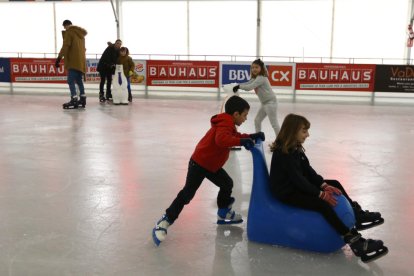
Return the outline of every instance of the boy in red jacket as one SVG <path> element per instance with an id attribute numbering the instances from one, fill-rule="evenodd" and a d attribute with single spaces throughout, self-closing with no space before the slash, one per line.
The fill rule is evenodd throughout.
<path id="1" fill-rule="evenodd" d="M 197 145 L 189 163 L 188 171 L 185 186 L 179 193 L 166 212 L 158 222 L 152 232 L 154 243 L 158 246 L 166 237 L 167 233 L 167 229 L 178 217 L 184 206 L 189 203 L 200 186 L 205 177 L 220 188 L 217 198 L 218 212 L 217 224 L 235 224 L 243 222 L 242 216 L 231 209 L 235 199 L 231 196 L 233 185 L 233 181 L 222 167 L 229 157 L 230 148 L 236 146 L 244 146 L 247 150 L 254 146 L 254 139 L 265 139 L 263 132 L 252 134 L 241 134 L 237 132 L 236 125 L 239 126 L 246 121 L 250 106 L 245 100 L 237 96 L 232 96 L 227 101 L 225 105 L 225 112 L 211 117 L 211 128 L 200 141 Z"/>

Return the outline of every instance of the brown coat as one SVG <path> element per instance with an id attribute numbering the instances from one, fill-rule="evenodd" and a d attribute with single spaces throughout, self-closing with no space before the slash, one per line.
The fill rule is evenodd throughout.
<path id="1" fill-rule="evenodd" d="M 120 55 L 117 61 L 117 64 L 122 64 L 123 66 L 123 70 L 126 77 L 129 77 L 129 71 L 130 71 L 134 72 L 135 66 L 135 65 L 131 57 L 127 55 L 125 56 Z"/>
<path id="2" fill-rule="evenodd" d="M 64 57 L 64 65 L 67 70 L 72 69 L 77 70 L 84 73 L 86 72 L 86 59 L 85 36 L 87 35 L 87 31 L 82 28 L 77 26 L 71 25 L 67 30 L 62 32 L 63 38 L 63 44 L 59 54 L 58 58 Z"/>

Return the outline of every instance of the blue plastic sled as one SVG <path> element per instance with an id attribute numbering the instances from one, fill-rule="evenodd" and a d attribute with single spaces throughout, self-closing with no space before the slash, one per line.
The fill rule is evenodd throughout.
<path id="1" fill-rule="evenodd" d="M 262 142 L 258 142 L 251 150 L 253 158 L 254 173 L 250 204 L 248 213 L 247 230 L 248 239 L 251 241 L 306 250 L 327 253 L 333 252 L 343 247 L 345 243 L 339 234 L 335 230 L 319 213 L 286 205 L 277 200 L 271 193 L 269 183 L 269 175 L 264 155 Z M 345 225 L 351 228 L 355 225 L 355 219 L 352 207 L 344 196 L 342 195 L 337 198 L 338 202 L 334 209 Z"/>

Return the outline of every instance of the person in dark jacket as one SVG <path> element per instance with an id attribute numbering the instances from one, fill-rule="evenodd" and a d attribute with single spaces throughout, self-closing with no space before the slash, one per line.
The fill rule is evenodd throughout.
<path id="1" fill-rule="evenodd" d="M 225 104 L 225 112 L 211 117 L 211 127 L 197 145 L 193 154 L 189 162 L 187 176 L 185 185 L 162 217 L 157 223 L 152 233 L 154 243 L 158 246 L 165 238 L 167 233 L 167 229 L 178 217 L 185 205 L 189 203 L 200 186 L 205 177 L 220 188 L 217 198 L 218 211 L 217 214 L 218 217 L 217 224 L 234 224 L 241 223 L 243 220 L 241 215 L 232 210 L 232 205 L 235 200 L 231 195 L 233 186 L 233 181 L 222 167 L 228 159 L 231 147 L 236 146 L 243 146 L 250 149 L 254 144 L 253 139 L 261 138 L 264 141 L 264 132 L 249 135 L 238 133 L 235 126 L 240 126 L 247 118 L 250 107 L 247 101 L 237 96 L 231 96 Z"/>
<path id="2" fill-rule="evenodd" d="M 68 73 L 67 80 L 71 95 L 71 100 L 63 105 L 63 109 L 74 108 L 78 108 L 78 106 L 85 107 L 86 103 L 86 97 L 83 83 L 83 79 L 86 69 L 86 58 L 85 37 L 87 34 L 86 30 L 78 26 L 74 26 L 70 20 L 63 20 L 63 26 L 66 31 L 62 31 L 63 40 L 63 44 L 54 65 L 59 68 L 61 59 L 64 58 L 64 65 Z M 78 85 L 80 92 L 80 97 L 79 102 L 76 91 L 76 84 Z"/>
<path id="3" fill-rule="evenodd" d="M 120 49 L 122 45 L 122 41 L 118 38 L 115 43 L 116 44 L 108 43 L 108 46 L 103 53 L 98 63 L 97 70 L 100 75 L 99 98 L 100 102 L 105 102 L 105 100 L 110 101 L 112 100 L 111 86 L 112 82 L 112 76 L 114 72 L 116 64 L 120 54 Z M 104 96 L 104 91 L 105 81 L 106 83 L 106 100 Z"/>
<path id="4" fill-rule="evenodd" d="M 343 238 L 346 244 L 348 243 L 356 256 L 361 257 L 362 261 L 368 262 L 385 255 L 388 251 L 381 240 L 367 240 L 361 237 L 357 230 L 362 230 L 382 224 L 384 220 L 378 212 L 363 211 L 359 204 L 351 199 L 341 184 L 336 180 L 326 180 L 321 176 L 312 168 L 303 148 L 303 144 L 309 135 L 310 122 L 305 117 L 294 114 L 289 114 L 285 118 L 280 131 L 275 141 L 270 147 L 273 152 L 270 171 L 270 187 L 273 195 L 283 203 L 301 208 L 307 209 L 321 213 L 327 221 Z M 335 195 L 341 195 L 342 193 L 353 207 L 356 219 L 356 227 L 351 229 L 346 226 L 336 214 L 332 207 L 338 203 Z"/>

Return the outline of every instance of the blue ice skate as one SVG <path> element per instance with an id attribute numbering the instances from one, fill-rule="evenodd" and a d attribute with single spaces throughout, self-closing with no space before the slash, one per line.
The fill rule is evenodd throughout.
<path id="1" fill-rule="evenodd" d="M 232 196 L 231 201 L 231 202 L 228 207 L 224 208 L 219 208 L 217 214 L 217 224 L 221 225 L 226 224 L 238 224 L 243 222 L 242 215 L 237 213 L 231 208 L 235 200 Z"/>
<path id="2" fill-rule="evenodd" d="M 161 219 L 157 222 L 156 226 L 153 228 L 152 233 L 152 237 L 154 242 L 156 246 L 159 246 L 161 242 L 165 240 L 167 233 L 167 228 L 172 224 L 169 220 L 166 214 L 164 214 Z"/>

